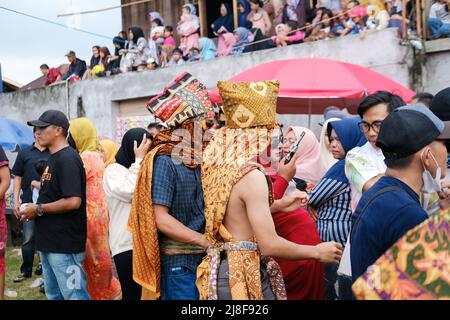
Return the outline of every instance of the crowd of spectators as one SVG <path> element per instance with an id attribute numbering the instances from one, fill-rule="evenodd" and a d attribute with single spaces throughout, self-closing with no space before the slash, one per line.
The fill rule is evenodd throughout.
<path id="1" fill-rule="evenodd" d="M 46 86 L 61 80 L 73 81 L 135 71 L 149 70 L 188 63 L 211 60 L 221 56 L 234 55 L 270 48 L 352 35 L 358 35 L 363 39 L 367 33 L 379 31 L 389 27 L 396 27 L 402 34 L 402 0 L 320 0 L 316 1 L 284 0 L 238 0 L 238 25 L 235 29 L 233 11 L 229 3 L 221 3 L 219 17 L 209 26 L 215 38 L 200 37 L 200 23 L 196 7 L 190 2 L 183 6 L 180 18 L 176 26 L 167 25 L 159 12 L 149 12 L 148 17 L 151 27 L 147 35 L 141 27 L 131 27 L 126 31 L 121 31 L 112 41 L 115 49 L 112 54 L 107 47 L 93 46 L 89 65 L 77 57 L 73 50 L 66 55 L 70 63 L 69 71 L 65 74 L 58 74 L 58 69 L 42 64 L 41 71 L 46 77 Z M 433 39 L 450 36 L 450 17 L 448 13 L 450 0 L 436 0 L 430 10 L 428 24 Z M 410 35 L 415 33 L 415 12 L 412 1 L 408 1 L 406 26 Z"/>

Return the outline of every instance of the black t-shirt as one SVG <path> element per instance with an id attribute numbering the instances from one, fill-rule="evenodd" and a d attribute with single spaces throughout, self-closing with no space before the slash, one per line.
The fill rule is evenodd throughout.
<path id="1" fill-rule="evenodd" d="M 50 154 L 48 150 L 41 151 L 33 145 L 31 147 L 21 150 L 18 155 L 13 167 L 12 171 L 12 175 L 22 177 L 22 182 L 21 187 L 22 191 L 22 195 L 21 197 L 22 203 L 32 203 L 32 193 L 30 185 L 33 180 L 39 181 L 40 177 L 35 168 L 36 163 L 40 160 L 46 160 L 49 158 Z"/>
<path id="2" fill-rule="evenodd" d="M 3 163 L 8 162 L 8 159 L 2 147 L 0 145 L 0 163 Z"/>
<path id="3" fill-rule="evenodd" d="M 54 253 L 79 253 L 85 251 L 87 232 L 86 201 L 86 176 L 84 167 L 81 159 L 77 152 L 71 147 L 67 147 L 51 155 L 48 161 L 48 165 L 42 177 L 42 188 L 39 196 L 38 203 L 44 204 L 54 202 L 64 198 L 75 197 L 82 197 L 82 202 L 80 208 L 71 212 L 45 214 L 41 217 L 36 217 L 36 248 L 38 251 Z"/>

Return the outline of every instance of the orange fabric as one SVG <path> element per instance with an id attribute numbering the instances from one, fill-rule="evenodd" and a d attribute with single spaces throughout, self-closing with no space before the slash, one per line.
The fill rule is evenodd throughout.
<path id="1" fill-rule="evenodd" d="M 203 148 L 195 145 L 195 139 L 188 144 L 173 134 L 174 129 L 169 129 L 163 131 L 156 135 L 153 141 L 149 152 L 142 161 L 136 184 L 128 225 L 128 229 L 133 235 L 133 279 L 144 288 L 141 300 L 152 300 L 160 297 L 160 279 L 161 275 L 160 266 L 160 252 L 156 222 L 153 210 L 151 194 L 152 188 L 153 161 L 156 156 L 162 154 L 171 155 L 174 148 L 179 144 L 183 144 L 183 149 L 179 155 L 183 160 L 186 155 L 183 151 L 189 154 L 190 161 L 186 166 L 190 168 L 195 168 L 198 162 L 194 161 L 195 157 L 198 157 L 197 151 L 202 151 Z M 202 132 L 202 126 L 197 122 L 191 120 L 182 124 L 181 128 L 189 131 L 192 138 L 196 127 Z"/>
<path id="2" fill-rule="evenodd" d="M 98 152 L 87 151 L 80 154 L 84 165 L 86 173 L 86 188 L 87 230 L 86 256 L 84 264 L 87 278 L 87 289 L 92 300 L 117 300 L 121 298 L 121 290 L 119 281 L 114 277 L 112 269 L 112 263 L 109 245 L 109 214 L 102 184 L 104 168 L 104 163 L 101 156 Z"/>

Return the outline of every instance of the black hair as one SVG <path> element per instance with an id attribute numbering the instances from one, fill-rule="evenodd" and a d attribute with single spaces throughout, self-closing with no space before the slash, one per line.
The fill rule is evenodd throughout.
<path id="1" fill-rule="evenodd" d="M 126 39 L 127 37 L 127 32 L 124 30 L 123 30 L 118 33 L 119 37 L 120 35 L 124 35 Z"/>
<path id="2" fill-rule="evenodd" d="M 406 167 L 410 165 L 414 158 L 414 154 L 398 159 L 390 159 L 386 158 L 384 161 L 387 167 L 391 169 L 401 169 Z"/>
<path id="3" fill-rule="evenodd" d="M 249 0 L 250 3 L 253 3 L 259 5 L 260 8 L 262 8 L 264 4 L 263 3 L 261 0 Z"/>
<path id="4" fill-rule="evenodd" d="M 173 32 L 173 27 L 171 26 L 165 26 L 165 31 L 169 32 Z"/>
<path id="5" fill-rule="evenodd" d="M 128 29 L 128 33 L 129 32 L 131 31 L 133 34 L 133 42 L 136 43 L 137 43 L 138 39 L 144 37 L 145 39 L 144 33 L 142 29 L 143 28 L 137 27 L 132 27 Z"/>
<path id="6" fill-rule="evenodd" d="M 42 64 L 40 67 L 40 69 L 49 69 L 49 66 L 46 64 Z"/>
<path id="7" fill-rule="evenodd" d="M 95 49 L 100 50 L 100 46 L 96 45 L 91 48 L 97 48 Z"/>
<path id="8" fill-rule="evenodd" d="M 147 129 L 156 128 L 160 129 L 163 128 L 163 125 L 159 123 L 155 122 L 150 123 L 147 127 Z"/>
<path id="9" fill-rule="evenodd" d="M 423 104 L 429 105 L 433 99 L 434 97 L 434 95 L 430 93 L 426 92 L 419 92 L 412 98 L 418 100 L 418 102 L 425 103 Z"/>
<path id="10" fill-rule="evenodd" d="M 182 57 L 183 55 L 183 51 L 179 48 L 175 48 L 172 52 L 172 54 L 177 53 L 179 53 Z"/>
<path id="11" fill-rule="evenodd" d="M 200 53 L 200 50 L 198 48 L 194 47 L 192 47 L 189 51 L 191 52 L 198 51 L 196 52 Z"/>
<path id="12" fill-rule="evenodd" d="M 39 176 L 42 176 L 46 168 L 48 163 L 47 160 L 41 159 L 35 163 L 35 169 Z"/>
<path id="13" fill-rule="evenodd" d="M 298 21 L 290 20 L 285 24 L 289 26 L 290 29 L 291 27 L 291 31 L 296 30 L 298 27 L 298 23 L 296 22 Z"/>
<path id="14" fill-rule="evenodd" d="M 158 18 L 157 18 L 153 20 L 152 19 L 152 24 L 153 22 L 158 26 L 163 26 L 163 25 L 162 21 Z"/>
<path id="15" fill-rule="evenodd" d="M 390 113 L 395 109 L 406 105 L 403 99 L 399 96 L 386 91 L 378 91 L 366 97 L 361 103 L 358 108 L 357 112 L 362 118 L 364 113 L 369 109 L 374 106 L 380 104 L 386 104 L 388 107 L 388 112 Z"/>

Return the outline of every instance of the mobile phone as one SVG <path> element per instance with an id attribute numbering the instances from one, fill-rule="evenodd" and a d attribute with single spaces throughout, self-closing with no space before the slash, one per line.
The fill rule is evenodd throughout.
<path id="1" fill-rule="evenodd" d="M 305 135 L 305 131 L 303 131 L 300 136 L 294 144 L 292 145 L 288 154 L 286 157 L 285 162 L 285 164 L 287 164 L 291 161 L 298 149 L 300 143 Z"/>

